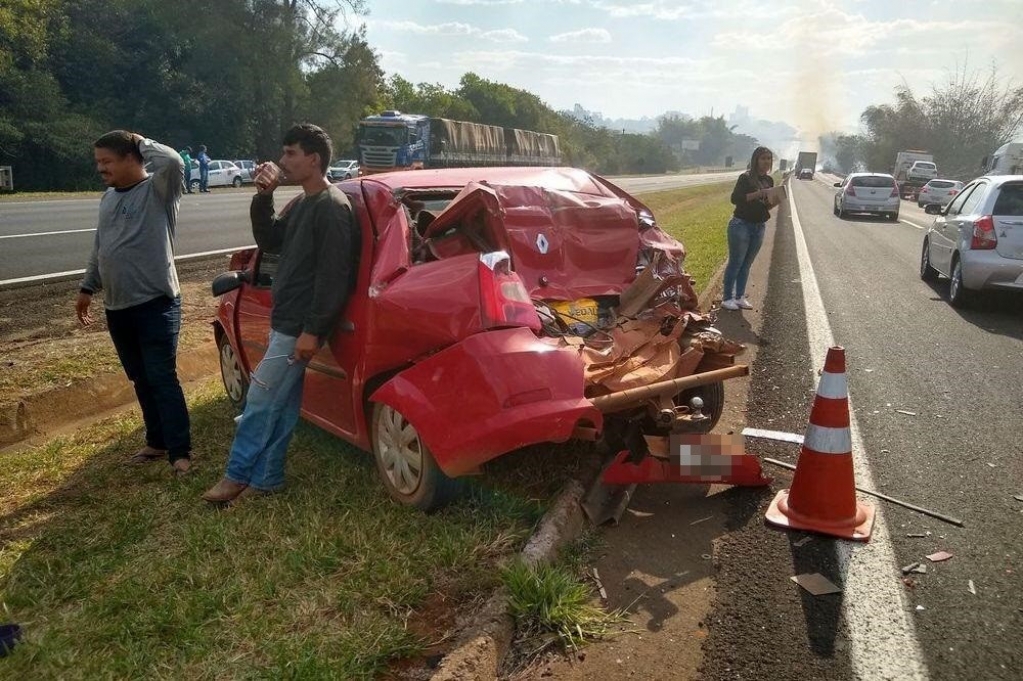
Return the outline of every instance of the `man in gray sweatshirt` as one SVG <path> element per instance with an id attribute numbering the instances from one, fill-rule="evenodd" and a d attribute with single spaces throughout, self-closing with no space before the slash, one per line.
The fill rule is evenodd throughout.
<path id="1" fill-rule="evenodd" d="M 167 458 L 177 475 L 189 472 L 191 450 L 189 416 L 176 372 L 176 354 L 180 323 L 180 291 L 173 256 L 176 219 L 180 203 L 184 168 L 180 155 L 173 149 L 131 132 L 117 129 L 100 137 L 93 145 L 97 170 L 108 188 L 101 200 L 95 242 L 76 303 L 76 315 L 84 326 L 93 322 L 89 309 L 94 294 L 102 289 L 109 332 L 127 377 L 133 383 L 146 428 L 146 445 L 129 460 L 139 463 Z"/>

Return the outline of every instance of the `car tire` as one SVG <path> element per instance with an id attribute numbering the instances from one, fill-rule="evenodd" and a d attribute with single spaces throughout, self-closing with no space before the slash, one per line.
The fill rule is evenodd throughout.
<path id="1" fill-rule="evenodd" d="M 920 279 L 928 282 L 937 281 L 939 272 L 931 265 L 929 258 L 929 240 L 925 239 L 923 243 L 920 261 Z"/>
<path id="2" fill-rule="evenodd" d="M 200 182 L 198 179 L 194 179 L 189 182 L 189 187 L 192 192 L 198 192 L 200 187 Z"/>
<path id="3" fill-rule="evenodd" d="M 344 180 L 348 180 L 352 178 L 352 176 L 350 173 L 346 173 L 343 178 Z"/>
<path id="4" fill-rule="evenodd" d="M 678 406 L 688 406 L 693 397 L 700 397 L 704 403 L 702 412 L 710 418 L 688 432 L 707 433 L 714 428 L 720 419 L 723 412 L 725 401 L 725 392 L 724 383 L 719 381 L 714 383 L 689 389 L 676 396 L 673 401 Z"/>
<path id="5" fill-rule="evenodd" d="M 956 255 L 953 260 L 951 271 L 949 290 L 949 301 L 952 306 L 956 308 L 964 308 L 969 306 L 972 298 L 971 292 L 963 286 L 961 259 Z"/>
<path id="6" fill-rule="evenodd" d="M 372 450 L 378 473 L 389 495 L 397 501 L 425 512 L 438 510 L 458 497 L 464 489 L 464 479 L 447 477 L 440 469 L 429 450 L 412 425 L 400 412 L 385 404 L 377 403 L 373 405 L 370 427 Z"/>
<path id="7" fill-rule="evenodd" d="M 837 214 L 839 218 L 844 220 L 845 219 L 847 214 L 845 210 L 841 208 L 840 207 Z"/>
<path id="8" fill-rule="evenodd" d="M 249 383 L 248 378 L 235 351 L 228 338 L 226 333 L 220 332 L 218 336 L 218 345 L 221 375 L 227 398 L 234 409 L 239 413 L 244 409 Z"/>
<path id="9" fill-rule="evenodd" d="M 839 216 L 839 210 L 836 202 L 833 207 L 833 212 L 835 216 Z"/>
<path id="10" fill-rule="evenodd" d="M 896 224 L 899 220 L 899 213 L 898 212 L 890 214 L 889 219 L 892 222 L 896 222 Z"/>
<path id="11" fill-rule="evenodd" d="M 242 178 L 239 176 L 235 176 L 235 177 L 232 182 L 232 186 L 236 188 L 238 188 L 242 186 L 243 182 Z"/>
<path id="12" fill-rule="evenodd" d="M 925 206 L 924 204 L 918 201 L 917 204 L 919 209 L 920 207 L 922 210 Z"/>

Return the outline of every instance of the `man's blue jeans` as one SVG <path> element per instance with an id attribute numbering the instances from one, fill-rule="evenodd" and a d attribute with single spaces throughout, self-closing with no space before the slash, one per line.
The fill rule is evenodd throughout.
<path id="1" fill-rule="evenodd" d="M 208 168 L 200 167 L 199 172 L 199 179 L 200 191 L 204 192 L 208 191 L 208 182 L 209 172 Z"/>
<path id="2" fill-rule="evenodd" d="M 722 296 L 722 300 L 738 299 L 744 297 L 749 274 L 752 264 L 762 245 L 765 231 L 765 223 L 753 223 L 734 216 L 728 224 L 727 234 L 729 254 L 728 262 L 724 274 L 724 290 Z"/>
<path id="3" fill-rule="evenodd" d="M 239 420 L 227 467 L 226 478 L 265 491 L 274 491 L 284 486 L 285 454 L 300 414 L 304 374 L 307 363 L 293 358 L 297 338 L 271 330 L 266 354 L 251 375 L 244 411 Z"/>
<path id="4" fill-rule="evenodd" d="M 167 451 L 170 462 L 190 456 L 190 423 L 185 400 L 176 372 L 176 352 L 181 320 L 180 299 L 161 296 L 145 303 L 120 310 L 109 310 L 105 312 L 110 335 L 125 373 L 134 386 L 146 429 L 146 442 L 149 447 Z"/>

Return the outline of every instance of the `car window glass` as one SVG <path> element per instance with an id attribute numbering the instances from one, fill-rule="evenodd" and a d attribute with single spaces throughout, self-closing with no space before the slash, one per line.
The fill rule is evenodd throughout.
<path id="1" fill-rule="evenodd" d="M 892 177 L 874 176 L 864 176 L 855 178 L 852 181 L 853 186 L 857 187 L 878 188 L 894 186 L 894 181 Z"/>
<path id="2" fill-rule="evenodd" d="M 271 287 L 279 265 L 280 256 L 281 255 L 261 250 L 259 260 L 256 266 L 255 286 L 261 288 L 269 288 Z"/>
<path id="3" fill-rule="evenodd" d="M 1000 216 L 1023 216 L 1023 184 L 1006 184 L 1001 187 L 999 196 L 995 203 L 993 214 Z"/>
<path id="4" fill-rule="evenodd" d="M 932 181 L 928 183 L 928 187 L 935 188 L 946 189 L 954 186 L 954 183 L 950 181 Z"/>
<path id="5" fill-rule="evenodd" d="M 980 183 L 974 190 L 964 203 L 960 212 L 965 215 L 971 215 L 977 212 L 979 206 L 986 194 L 988 188 L 986 184 Z"/>
<path id="6" fill-rule="evenodd" d="M 946 214 L 951 216 L 959 214 L 963 204 L 967 198 L 971 195 L 976 185 L 969 185 L 963 192 L 959 194 L 953 202 L 949 204 Z"/>

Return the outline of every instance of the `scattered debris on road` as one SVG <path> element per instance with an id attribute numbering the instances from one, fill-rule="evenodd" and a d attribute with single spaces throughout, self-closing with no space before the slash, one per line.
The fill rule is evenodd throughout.
<path id="1" fill-rule="evenodd" d="M 905 575 L 913 573 L 914 574 L 926 574 L 927 570 L 927 566 L 919 562 L 914 562 L 901 568 L 901 572 Z"/>
<path id="2" fill-rule="evenodd" d="M 826 595 L 836 593 L 841 593 L 842 589 L 836 585 L 819 573 L 810 573 L 790 577 L 791 580 L 810 593 L 815 596 Z"/>
<path id="3" fill-rule="evenodd" d="M 905 410 L 899 409 L 894 410 L 898 413 L 910 416 L 916 416 L 917 414 L 916 412 Z"/>
<path id="4" fill-rule="evenodd" d="M 945 561 L 953 557 L 953 554 L 945 551 L 940 551 L 926 556 L 926 558 L 932 562 L 940 562 Z"/>
<path id="5" fill-rule="evenodd" d="M 976 595 L 977 593 L 973 580 L 968 580 L 968 590 L 971 594 Z"/>

